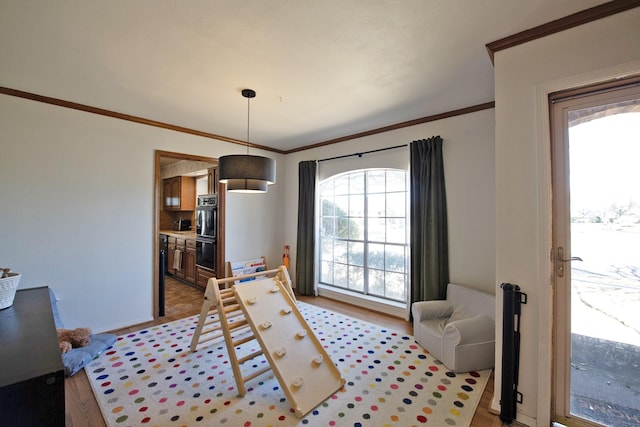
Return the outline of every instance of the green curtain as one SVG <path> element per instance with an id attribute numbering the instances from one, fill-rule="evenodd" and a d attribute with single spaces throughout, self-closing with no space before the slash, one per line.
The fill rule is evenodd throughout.
<path id="1" fill-rule="evenodd" d="M 315 209 L 316 187 L 316 161 L 301 161 L 299 165 L 298 212 L 297 237 L 296 264 L 296 289 L 298 294 L 303 295 L 315 295 Z"/>
<path id="2" fill-rule="evenodd" d="M 410 302 L 442 299 L 446 299 L 446 290 L 449 279 L 447 213 L 442 146 L 443 140 L 439 135 L 425 140 L 414 141 L 410 145 L 410 240 L 411 254 L 410 258 L 411 278 L 411 291 Z"/>

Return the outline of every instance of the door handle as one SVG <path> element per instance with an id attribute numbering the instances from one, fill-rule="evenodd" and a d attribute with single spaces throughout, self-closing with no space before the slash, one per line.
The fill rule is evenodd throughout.
<path id="1" fill-rule="evenodd" d="M 561 246 L 557 248 L 557 253 L 556 262 L 557 266 L 556 269 L 558 278 L 564 276 L 564 263 L 568 262 L 577 261 L 583 261 L 582 257 L 571 257 L 567 259 L 564 258 L 564 248 Z"/>

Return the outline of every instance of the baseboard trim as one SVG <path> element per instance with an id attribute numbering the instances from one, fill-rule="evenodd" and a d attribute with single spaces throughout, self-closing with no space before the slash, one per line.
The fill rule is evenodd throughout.
<path id="1" fill-rule="evenodd" d="M 526 426 L 531 427 L 537 426 L 537 421 L 533 418 L 523 414 L 517 408 L 516 415 L 516 419 L 512 422 L 516 425 Z M 495 415 L 499 416 L 501 412 L 501 409 L 498 397 L 494 394 L 489 405 L 488 412 Z"/>
<path id="2" fill-rule="evenodd" d="M 488 412 L 494 415 L 500 415 L 501 409 L 499 405 L 496 400 L 496 396 L 494 393 L 493 395 L 488 408 Z"/>

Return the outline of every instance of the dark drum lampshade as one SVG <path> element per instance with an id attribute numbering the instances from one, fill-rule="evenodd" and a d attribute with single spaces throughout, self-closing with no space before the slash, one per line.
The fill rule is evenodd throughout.
<path id="1" fill-rule="evenodd" d="M 219 176 L 220 182 L 228 184 L 228 180 L 254 180 L 265 181 L 267 185 L 275 183 L 275 175 L 276 167 L 275 162 L 272 158 L 246 154 L 248 155 L 227 155 L 219 158 Z"/>
<path id="2" fill-rule="evenodd" d="M 243 89 L 242 94 L 247 100 L 247 155 L 228 155 L 220 157 L 218 165 L 219 179 L 221 183 L 227 184 L 227 191 L 233 192 L 254 193 L 262 193 L 267 192 L 267 186 L 275 183 L 276 165 L 273 159 L 266 157 L 253 155 L 249 155 L 249 100 L 257 95 L 254 90 L 248 89 Z"/>

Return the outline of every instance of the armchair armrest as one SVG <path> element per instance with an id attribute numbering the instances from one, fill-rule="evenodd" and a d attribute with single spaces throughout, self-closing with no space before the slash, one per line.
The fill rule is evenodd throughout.
<path id="1" fill-rule="evenodd" d="M 434 300 L 430 301 L 424 301 L 414 302 L 411 309 L 414 321 L 419 322 L 426 320 L 446 318 L 450 317 L 453 312 L 453 304 L 445 300 Z"/>
<path id="2" fill-rule="evenodd" d="M 476 316 L 455 321 L 447 324 L 444 329 L 443 338 L 446 341 L 461 345 L 494 341 L 495 339 L 495 324 L 493 320 L 483 315 L 476 315 Z"/>

